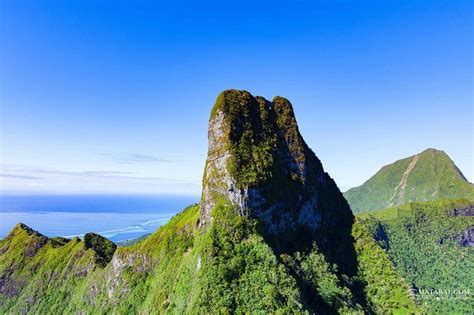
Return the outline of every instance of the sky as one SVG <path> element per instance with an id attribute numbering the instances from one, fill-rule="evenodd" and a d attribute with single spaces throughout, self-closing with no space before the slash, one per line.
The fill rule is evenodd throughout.
<path id="1" fill-rule="evenodd" d="M 0 4 L 0 190 L 4 193 L 96 193 L 199 194 L 207 147 L 207 130 L 210 111 L 220 91 L 231 88 L 243 89 L 271 100 L 276 95 L 284 96 L 292 102 L 302 135 L 343 191 L 361 184 L 384 165 L 432 147 L 446 151 L 470 181 L 474 181 L 473 44 L 473 1 L 392 1 L 81 1 L 3 0 Z"/>

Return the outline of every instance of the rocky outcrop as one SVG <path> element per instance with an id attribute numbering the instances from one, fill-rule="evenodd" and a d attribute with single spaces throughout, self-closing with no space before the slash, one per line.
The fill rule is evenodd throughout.
<path id="1" fill-rule="evenodd" d="M 22 290 L 27 284 L 28 282 L 26 278 L 24 277 L 20 279 L 15 279 L 13 278 L 13 274 L 14 270 L 10 269 L 9 269 L 0 276 L 0 295 L 3 295 L 7 297 L 15 297 L 19 296 Z M 0 305 L 2 304 L 1 302 Z"/>
<path id="2" fill-rule="evenodd" d="M 458 209 L 456 208 L 451 212 L 450 216 L 456 217 L 457 216 L 474 216 L 474 206 L 470 205 L 470 206 Z"/>
<path id="3" fill-rule="evenodd" d="M 460 246 L 463 247 L 469 247 L 474 246 L 474 226 L 471 226 L 463 231 L 459 234 L 454 234 L 454 235 L 441 238 L 438 242 L 438 244 L 442 245 L 443 244 L 447 241 L 458 241 Z"/>
<path id="4" fill-rule="evenodd" d="M 107 295 L 111 299 L 119 299 L 129 291 L 129 285 L 122 275 L 126 268 L 130 268 L 135 273 L 144 274 L 144 275 L 151 271 L 157 262 L 145 254 L 141 254 L 124 250 L 114 254 L 110 264 L 109 264 L 105 274 Z"/>
<path id="5" fill-rule="evenodd" d="M 471 226 L 471 227 L 463 231 L 463 232 L 461 235 L 460 245 L 463 247 L 469 247 L 474 246 L 474 226 Z"/>
<path id="6" fill-rule="evenodd" d="M 28 243 L 25 248 L 25 255 L 31 257 L 35 256 L 38 250 L 46 244 L 48 240 L 48 238 L 44 236 L 40 235 L 39 236 L 33 237 Z"/>
<path id="7" fill-rule="evenodd" d="M 212 210 L 217 203 L 223 201 L 234 206 L 236 213 L 257 219 L 266 235 L 277 241 L 279 247 L 294 248 L 296 244 L 308 245 L 316 238 L 329 247 L 330 243 L 342 241 L 342 235 L 349 235 L 353 219 L 350 209 L 335 183 L 324 170 L 321 163 L 304 141 L 299 131 L 292 105 L 286 98 L 276 96 L 271 102 L 261 97 L 255 97 L 246 91 L 226 90 L 219 95 L 210 117 L 208 137 L 208 154 L 203 179 L 203 190 L 199 224 L 201 228 L 206 228 L 212 220 Z"/>

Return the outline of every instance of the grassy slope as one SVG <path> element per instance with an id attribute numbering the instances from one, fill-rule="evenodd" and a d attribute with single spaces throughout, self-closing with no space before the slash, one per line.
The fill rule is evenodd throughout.
<path id="1" fill-rule="evenodd" d="M 380 245 L 387 249 L 388 254 L 402 276 L 415 287 L 421 289 L 468 289 L 473 293 L 474 273 L 474 249 L 470 247 L 461 247 L 458 239 L 450 239 L 454 235 L 459 235 L 468 228 L 474 225 L 474 216 L 453 216 L 453 210 L 468 207 L 474 203 L 466 200 L 440 200 L 432 202 L 407 204 L 401 206 L 359 215 L 359 220 L 363 222 L 378 241 Z M 445 299 L 437 300 L 433 298 L 418 296 L 422 305 L 430 312 L 445 313 L 469 313 L 473 308 L 473 295 L 460 299 Z"/>
<path id="2" fill-rule="evenodd" d="M 187 313 L 206 312 L 254 312 L 258 311 L 301 312 L 314 308 L 315 300 L 319 310 L 343 312 L 363 311 L 350 288 L 354 279 L 348 279 L 337 272 L 337 266 L 331 266 L 316 246 L 310 253 L 298 253 L 277 257 L 256 230 L 256 222 L 236 215 L 232 208 L 224 203 L 214 209 L 214 223 L 205 234 L 200 234 L 195 228 L 198 215 L 198 206 L 189 207 L 149 237 L 131 246 L 117 248 L 113 258 L 105 267 L 101 266 L 93 249 L 85 249 L 84 241 L 77 239 L 56 243 L 51 239 L 31 257 L 25 255 L 24 250 L 30 242 L 41 236 L 19 229 L 12 236 L 1 241 L 0 249 L 9 247 L 0 257 L 0 274 L 3 280 L 13 271 L 13 281 L 26 285 L 17 296 L 7 297 L 4 291 L 0 291 L 2 303 L 0 313 L 76 313 L 80 311 L 88 313 L 99 313 L 112 312 L 133 314 L 159 312 Z M 415 311 L 416 307 L 405 292 L 406 285 L 395 273 L 385 254 L 360 226 L 354 229 L 354 236 L 357 241 L 356 249 L 359 256 L 359 274 L 355 277 L 368 284 L 364 290 L 367 302 L 363 309 L 375 311 L 398 309 L 402 312 Z M 384 277 L 384 281 L 373 281 L 377 277 Z M 369 257 L 378 256 L 376 264 Z"/>
<path id="3" fill-rule="evenodd" d="M 39 314 L 47 310 L 51 312 L 60 311 L 65 300 L 72 292 L 81 292 L 86 284 L 84 274 L 97 268 L 96 259 L 96 254 L 93 249 L 86 249 L 83 242 L 76 238 L 68 242 L 57 242 L 53 239 L 49 239 L 18 224 L 11 233 L 0 244 L 2 254 L 0 258 L 0 271 L 2 286 L 0 293 L 2 303 L 0 310 L 4 311 L 13 306 L 15 313 L 27 312 L 33 304 Z M 26 255 L 26 249 L 33 248 L 43 241 L 47 242 L 35 254 L 30 251 Z"/>
<path id="4" fill-rule="evenodd" d="M 443 198 L 463 198 L 474 199 L 474 185 L 468 182 L 463 176 L 448 155 L 441 151 L 432 149 L 428 149 L 419 154 L 414 168 L 409 172 L 406 182 L 406 186 L 401 193 L 400 183 L 402 182 L 403 176 L 414 156 L 397 161 L 395 163 L 385 166 L 370 179 L 362 185 L 351 189 L 344 194 L 350 205 L 354 213 L 383 209 L 413 201 L 428 201 Z"/>
<path id="5" fill-rule="evenodd" d="M 89 313 L 102 313 L 113 310 L 123 313 L 137 313 L 141 310 L 162 309 L 168 307 L 166 303 L 170 296 L 181 289 L 182 281 L 176 281 L 176 278 L 182 278 L 187 274 L 184 269 L 192 258 L 184 253 L 193 243 L 193 232 L 194 223 L 197 218 L 197 207 L 191 207 L 176 216 L 166 225 L 146 240 L 129 247 L 116 249 L 113 260 L 103 267 L 98 262 L 92 249 L 85 250 L 85 242 L 76 238 L 64 245 L 53 248 L 51 239 L 31 258 L 24 254 L 24 247 L 38 236 L 28 234 L 25 230 L 16 228 L 9 237 L 1 241 L 0 248 L 9 247 L 0 257 L 0 273 L 2 280 L 13 271 L 13 279 L 17 285 L 23 283 L 27 285 L 18 296 L 7 296 L 6 292 L 0 290 L 0 298 L 4 301 L 0 308 L 0 314 L 8 311 L 12 313 L 25 312 L 41 314 L 48 313 L 75 313 L 80 310 Z M 190 277 L 181 280 L 189 281 Z"/>

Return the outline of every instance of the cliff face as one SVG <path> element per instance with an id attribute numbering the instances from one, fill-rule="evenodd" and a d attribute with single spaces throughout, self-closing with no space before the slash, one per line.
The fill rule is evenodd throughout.
<path id="1" fill-rule="evenodd" d="M 212 221 L 211 211 L 218 201 L 224 199 L 234 206 L 240 215 L 258 219 L 262 232 L 278 242 L 278 250 L 298 249 L 309 244 L 317 238 L 328 245 L 345 234 L 349 236 L 353 218 L 350 209 L 335 183 L 324 170 L 321 163 L 304 141 L 299 131 L 291 103 L 286 98 L 276 97 L 271 102 L 261 97 L 254 97 L 246 91 L 228 90 L 220 94 L 212 111 L 209 124 L 209 146 L 203 182 L 203 192 L 200 211 L 200 227 L 207 227 Z"/>

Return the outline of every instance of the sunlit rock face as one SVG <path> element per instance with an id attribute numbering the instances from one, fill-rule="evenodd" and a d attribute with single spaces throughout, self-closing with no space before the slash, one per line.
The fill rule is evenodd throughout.
<path id="1" fill-rule="evenodd" d="M 209 141 L 208 154 L 204 173 L 199 225 L 204 229 L 212 220 L 212 210 L 216 203 L 223 200 L 233 205 L 238 214 L 257 218 L 263 231 L 274 239 L 278 239 L 279 246 L 286 247 L 285 243 L 301 242 L 302 236 L 309 241 L 318 237 L 320 241 L 328 243 L 338 238 L 337 229 L 346 231 L 350 228 L 353 218 L 350 209 L 335 183 L 324 170 L 321 163 L 305 142 L 300 134 L 291 103 L 287 99 L 277 96 L 271 102 L 261 97 L 255 97 L 246 91 L 226 90 L 219 95 L 210 116 L 208 137 Z"/>

